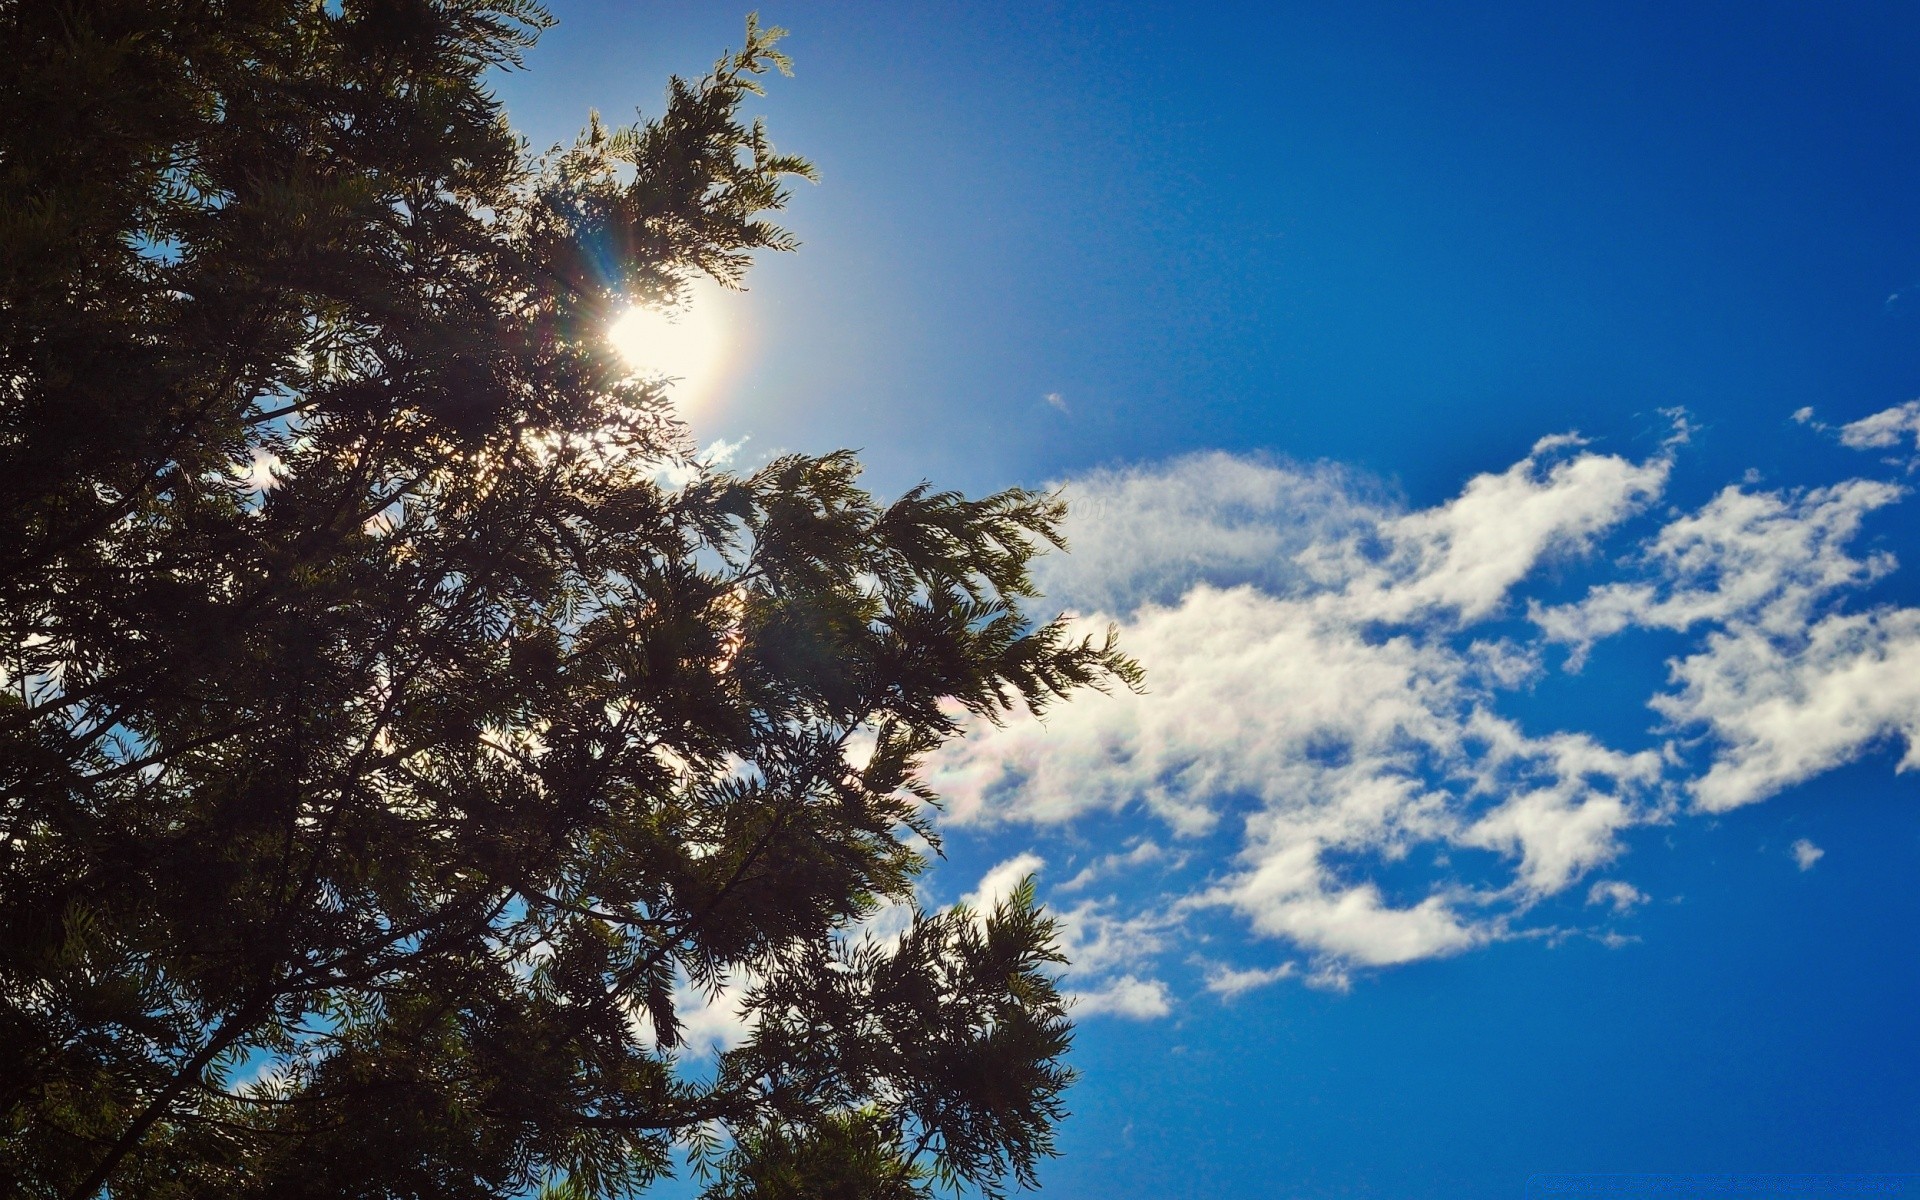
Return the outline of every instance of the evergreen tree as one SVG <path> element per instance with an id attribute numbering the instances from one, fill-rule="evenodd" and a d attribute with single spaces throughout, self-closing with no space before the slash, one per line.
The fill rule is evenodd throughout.
<path id="1" fill-rule="evenodd" d="M 894 937 L 862 932 L 885 905 L 908 905 L 932 832 L 919 764 L 963 722 L 1138 675 L 1116 648 L 1025 617 L 1030 556 L 1056 538 L 1057 500 L 1016 490 L 976 500 L 921 487 L 884 506 L 860 489 L 851 455 L 787 456 L 745 477 L 701 469 L 680 487 L 663 482 L 692 452 L 656 381 L 630 377 L 604 335 L 625 304 L 670 302 L 697 273 L 737 284 L 752 252 L 793 245 L 765 216 L 808 169 L 739 115 L 766 70 L 784 68 L 774 31 L 757 27 L 700 82 L 671 81 L 663 115 L 531 160 L 484 85 L 548 24 L 532 0 L 0 0 L 0 824 L 0 1175 L 11 1193 L 46 1198 L 602 1196 L 639 1192 L 690 1151 L 716 1197 L 909 1196 L 936 1187 L 1029 1185 L 1059 1117 L 1069 1025 L 1049 972 L 1059 953 L 1029 887 L 989 914 L 914 911 Z M 701 1070 L 680 1060 L 686 999 L 742 987 L 755 1032 Z"/>

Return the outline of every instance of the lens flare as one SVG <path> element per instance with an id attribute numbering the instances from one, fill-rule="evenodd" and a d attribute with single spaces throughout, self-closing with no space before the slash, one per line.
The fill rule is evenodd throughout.
<path id="1" fill-rule="evenodd" d="M 668 391 L 683 408 L 703 401 L 719 380 L 728 342 L 712 297 L 696 296 L 686 304 L 670 311 L 636 306 L 620 316 L 610 328 L 608 336 L 615 349 L 638 376 L 668 380 Z"/>

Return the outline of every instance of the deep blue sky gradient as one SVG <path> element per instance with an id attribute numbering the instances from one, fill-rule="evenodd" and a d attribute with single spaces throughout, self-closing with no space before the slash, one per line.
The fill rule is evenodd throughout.
<path id="1" fill-rule="evenodd" d="M 749 454 L 859 446 L 881 491 L 926 479 L 977 491 L 1210 447 L 1345 463 L 1382 477 L 1416 506 L 1444 501 L 1474 472 L 1505 469 L 1541 435 L 1578 429 L 1607 451 L 1644 458 L 1670 431 L 1661 409 L 1684 406 L 1701 428 L 1680 458 L 1667 500 L 1690 506 L 1754 468 L 1766 482 L 1823 483 L 1870 471 L 1871 462 L 1789 421 L 1803 404 L 1837 424 L 1920 395 L 1920 15 L 1910 4 L 769 4 L 763 18 L 789 28 L 798 78 L 770 80 L 764 111 L 776 143 L 819 164 L 785 219 L 806 245 L 757 267 L 742 309 L 749 345 L 739 378 L 694 421 L 702 437 L 751 437 Z M 1619 926 L 1634 945 L 1541 937 L 1377 973 L 1341 995 L 1285 983 L 1224 1002 L 1198 999 L 1162 1022 L 1086 1021 L 1074 1060 L 1084 1073 L 1045 1192 L 1059 1197 L 1518 1197 L 1532 1171 L 1920 1171 L 1920 794 L 1886 751 L 1752 808 L 1633 832 L 1628 861 L 1652 902 Z M 556 1 L 560 24 L 500 88 L 517 125 L 539 144 L 571 137 L 592 105 L 614 120 L 657 106 L 666 73 L 696 75 L 741 32 L 734 7 Z M 1572 722 L 1633 746 L 1671 646 L 1633 634 L 1608 648 L 1609 671 L 1543 680 L 1525 715 L 1543 728 Z M 1869 540 L 1920 561 L 1920 524 L 1901 510 L 1875 516 Z M 949 896 L 1001 853 L 956 837 Z M 1816 871 L 1795 872 L 1785 847 L 1805 836 L 1828 851 Z M 1920 595 L 1917 560 L 1876 594 L 1912 604 Z M 1569 892 L 1566 924 L 1591 919 Z"/>

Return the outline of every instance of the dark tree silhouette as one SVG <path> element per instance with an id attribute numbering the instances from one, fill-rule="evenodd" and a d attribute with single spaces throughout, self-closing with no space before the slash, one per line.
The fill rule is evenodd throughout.
<path id="1" fill-rule="evenodd" d="M 1057 501 L 1017 490 L 975 500 L 923 487 L 883 506 L 860 489 L 852 456 L 786 457 L 744 478 L 699 468 L 679 487 L 661 482 L 691 451 L 657 383 L 629 377 L 604 335 L 625 303 L 669 301 L 698 273 L 736 284 L 753 252 L 793 245 L 765 215 L 806 163 L 775 151 L 739 108 L 781 56 L 758 26 L 700 82 L 672 81 L 661 117 L 531 160 L 483 84 L 548 23 L 530 0 L 0 0 L 0 925 L 0 1172 L 12 1195 L 71 1198 L 603 1196 L 642 1190 L 688 1149 L 718 1196 L 884 1196 L 1029 1182 L 1059 1117 L 1069 1025 L 1049 973 L 1056 941 L 1029 888 L 990 914 L 916 912 L 897 938 L 861 933 L 883 904 L 910 905 L 931 800 L 918 764 L 965 720 L 1138 675 L 1116 648 L 1025 617 L 1030 556 L 1056 536 Z M 699 1071 L 680 1064 L 677 1002 L 744 987 L 755 1032 Z"/>

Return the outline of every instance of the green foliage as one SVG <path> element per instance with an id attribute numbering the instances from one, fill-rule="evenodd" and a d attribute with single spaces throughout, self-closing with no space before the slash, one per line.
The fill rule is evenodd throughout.
<path id="1" fill-rule="evenodd" d="M 890 1136 L 883 1122 L 866 1109 L 824 1115 L 811 1129 L 773 1125 L 744 1134 L 728 1158 L 722 1179 L 703 1193 L 703 1200 L 920 1200 L 930 1194 L 925 1184 L 929 1172 L 919 1167 Z"/>
<path id="2" fill-rule="evenodd" d="M 619 1195 L 640 1191 L 691 1150 L 717 1196 L 914 1196 L 932 1186 L 1027 1184 L 1059 1118 L 1069 1026 L 1048 972 L 1056 939 L 1028 888 L 991 915 L 920 914 L 892 941 L 859 932 L 885 905 L 911 905 L 930 808 L 918 765 L 971 715 L 986 718 L 1138 674 L 1115 647 L 1026 619 L 1031 555 L 1057 539 L 1058 501 L 1015 490 L 975 501 L 922 488 L 884 506 L 860 489 L 852 456 L 787 457 L 743 478 L 701 470 L 682 488 L 660 482 L 690 449 L 657 386 L 630 378 L 605 343 L 608 321 L 630 298 L 669 299 L 697 272 L 736 283 L 752 252 L 794 244 L 765 218 L 807 164 L 775 151 L 739 107 L 784 60 L 759 26 L 701 82 L 672 81 L 663 116 L 530 160 L 482 83 L 548 24 L 528 0 L 0 0 L 0 623 L 0 1183 L 31 1197 Z M 679 1065 L 682 1000 L 742 986 L 757 1030 L 707 1072 Z"/>

